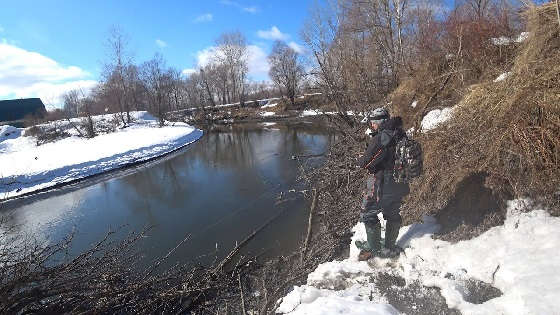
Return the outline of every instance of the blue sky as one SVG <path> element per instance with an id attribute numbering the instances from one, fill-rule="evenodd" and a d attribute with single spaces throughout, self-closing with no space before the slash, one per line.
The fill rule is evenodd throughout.
<path id="1" fill-rule="evenodd" d="M 57 102 L 56 94 L 72 87 L 93 84 L 98 78 L 107 54 L 105 42 L 111 27 L 116 24 L 128 35 L 130 47 L 136 62 L 142 62 L 152 57 L 156 52 L 161 53 L 170 65 L 182 70 L 195 68 L 219 35 L 226 31 L 239 30 L 247 37 L 253 55 L 250 75 L 255 80 L 267 79 L 265 59 L 275 38 L 282 38 L 296 47 L 302 44 L 299 33 L 313 0 L 298 0 L 262 0 L 150 1 L 120 1 L 20 0 L 16 1 L 6 0 L 1 4 L 0 17 L 0 98 L 41 96 L 47 102 Z"/>

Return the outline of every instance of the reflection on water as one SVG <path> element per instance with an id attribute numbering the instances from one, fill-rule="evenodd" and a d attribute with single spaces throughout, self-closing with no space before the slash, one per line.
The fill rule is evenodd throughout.
<path id="1" fill-rule="evenodd" d="M 229 250 L 264 222 L 281 211 L 286 211 L 245 248 L 244 253 L 274 255 L 286 253 L 297 246 L 305 227 L 308 208 L 305 199 L 294 193 L 287 202 L 277 203 L 278 194 L 298 186 L 298 162 L 292 159 L 292 155 L 309 155 L 323 153 L 335 136 L 322 129 L 313 127 L 280 126 L 274 130 L 244 126 L 225 132 L 209 132 L 200 140 L 172 157 L 146 167 L 140 167 L 134 172 L 81 187 L 43 196 L 37 199 L 17 200 L 1 204 L 1 215 L 9 215 L 10 221 L 18 225 L 19 230 L 43 240 L 57 240 L 67 235 L 74 227 L 77 231 L 73 245 L 73 252 L 80 251 L 100 239 L 108 230 L 125 226 L 120 231 L 139 230 L 147 226 L 153 227 L 141 243 L 142 252 L 150 260 L 165 254 L 188 234 L 192 235 L 191 241 L 180 247 L 174 254 L 174 259 L 183 262 L 195 259 L 205 261 L 209 258 L 199 258 L 207 254 L 214 258 L 217 246 L 219 257 L 226 255 Z M 311 167 L 320 163 L 319 159 L 308 160 Z"/>

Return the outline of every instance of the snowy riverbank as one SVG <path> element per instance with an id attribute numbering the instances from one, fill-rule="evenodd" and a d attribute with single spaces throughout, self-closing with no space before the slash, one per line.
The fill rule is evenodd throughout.
<path id="1" fill-rule="evenodd" d="M 388 276 L 397 279 L 403 279 L 402 283 L 389 285 L 393 294 L 401 293 L 414 285 L 422 290 L 438 288 L 448 308 L 458 310 L 463 314 L 558 314 L 557 302 L 560 298 L 560 276 L 557 271 L 560 260 L 557 254 L 560 242 L 560 218 L 552 217 L 545 211 L 535 208 L 530 212 L 523 212 L 524 200 L 509 201 L 507 218 L 503 226 L 495 227 L 473 239 L 453 244 L 430 237 L 439 229 L 434 219 L 426 217 L 423 224 L 415 224 L 401 228 L 399 244 L 407 249 L 397 260 L 375 259 L 365 262 L 357 261 L 358 249 L 352 244 L 356 240 L 365 240 L 365 228 L 360 222 L 354 229 L 355 233 L 352 241 L 349 258 L 342 261 L 334 261 L 321 264 L 308 277 L 306 285 L 296 287 L 286 296 L 278 302 L 277 313 L 302 314 L 325 314 L 329 313 L 360 314 L 399 314 L 399 310 L 391 304 L 376 280 Z M 493 292 L 502 292 L 482 299 L 472 297 L 483 294 L 481 287 L 491 288 Z M 431 312 L 415 305 L 407 305 L 421 314 Z M 419 300 L 421 293 L 412 297 Z"/>
<path id="2" fill-rule="evenodd" d="M 156 119 L 146 112 L 132 112 L 134 121 L 129 127 L 117 129 L 113 132 L 99 135 L 90 139 L 82 138 L 74 134 L 69 137 L 37 146 L 35 136 L 24 136 L 24 129 L 15 128 L 10 126 L 0 126 L 0 200 L 17 196 L 61 184 L 70 182 L 154 158 L 171 152 L 187 145 L 199 139 L 202 135 L 202 131 L 183 123 L 168 123 L 165 127 L 160 128 Z M 93 117 L 95 121 L 106 121 L 110 119 L 110 114 Z M 61 124 L 68 122 L 57 122 Z"/>

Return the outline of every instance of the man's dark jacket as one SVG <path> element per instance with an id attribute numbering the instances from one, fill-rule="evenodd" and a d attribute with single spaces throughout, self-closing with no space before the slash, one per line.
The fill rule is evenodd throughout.
<path id="1" fill-rule="evenodd" d="M 363 156 L 358 159 L 357 164 L 359 167 L 367 169 L 369 173 L 374 175 L 375 182 L 373 191 L 374 199 L 381 201 L 383 197 L 383 190 L 387 189 L 396 190 L 388 192 L 385 197 L 393 199 L 392 195 L 396 193 L 399 196 L 408 193 L 408 185 L 405 187 L 395 187 L 400 185 L 396 185 L 392 177 L 392 173 L 395 161 L 395 148 L 396 144 L 405 134 L 402 128 L 402 120 L 399 116 L 387 120 L 380 125 L 375 136 L 373 136 Z"/>
<path id="2" fill-rule="evenodd" d="M 377 133 L 371 140 L 364 155 L 358 159 L 358 166 L 362 168 L 366 168 L 370 174 L 374 174 L 382 170 L 392 170 L 394 166 L 395 154 L 395 147 L 396 143 L 404 134 L 402 127 L 402 121 L 400 117 L 395 117 L 387 120 L 380 125 Z"/>

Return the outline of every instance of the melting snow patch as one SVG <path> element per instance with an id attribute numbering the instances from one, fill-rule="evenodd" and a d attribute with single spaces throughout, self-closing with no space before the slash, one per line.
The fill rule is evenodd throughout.
<path id="1" fill-rule="evenodd" d="M 375 258 L 366 263 L 357 261 L 358 250 L 354 245 L 354 240 L 366 240 L 365 229 L 361 222 L 355 226 L 350 249 L 350 256 L 347 260 L 328 262 L 320 265 L 308 277 L 306 285 L 296 287 L 285 297 L 278 301 L 277 313 L 310 314 L 342 313 L 347 314 L 398 314 L 397 310 L 389 305 L 371 279 L 382 273 L 403 277 L 407 285 L 418 282 L 427 287 L 438 287 L 449 308 L 457 309 L 464 314 L 558 314 L 557 302 L 560 298 L 560 276 L 557 271 L 560 259 L 556 254 L 560 249 L 560 218 L 551 216 L 544 210 L 534 209 L 530 212 L 521 211 L 528 202 L 524 200 L 509 201 L 507 216 L 503 226 L 495 227 L 475 238 L 453 244 L 431 238 L 438 228 L 434 218 L 424 217 L 424 223 L 401 227 L 398 244 L 406 249 L 398 259 L 391 260 Z M 496 288 L 503 293 L 490 296 L 478 303 L 470 299 L 469 284 L 475 282 L 483 283 L 487 286 Z"/>
<path id="2" fill-rule="evenodd" d="M 412 102 L 410 106 L 413 108 L 415 108 L 416 107 L 418 102 L 417 101 L 413 101 L 415 102 Z"/>
<path id="3" fill-rule="evenodd" d="M 505 72 L 507 73 L 503 73 L 494 80 L 493 82 L 499 82 L 504 80 L 510 76 L 511 74 L 511 72 Z"/>
<path id="4" fill-rule="evenodd" d="M 498 38 L 491 38 L 490 41 L 491 41 L 493 45 L 500 46 L 504 46 L 509 45 L 513 43 L 521 43 L 525 41 L 529 36 L 529 32 L 522 32 L 515 38 L 511 38 L 503 36 Z"/>
<path id="5" fill-rule="evenodd" d="M 267 104 L 260 107 L 262 108 L 269 108 L 277 106 L 277 103 L 271 103 L 273 104 Z"/>
<path id="6" fill-rule="evenodd" d="M 426 114 L 422 120 L 421 125 L 421 130 L 424 132 L 435 128 L 442 123 L 443 123 L 451 118 L 453 113 L 453 108 L 451 107 L 441 109 L 437 109 L 433 110 Z"/>
<path id="7" fill-rule="evenodd" d="M 303 117 L 310 116 L 314 116 L 322 114 L 323 113 L 317 110 L 304 110 L 300 116 Z"/>
<path id="8" fill-rule="evenodd" d="M 277 113 L 273 112 L 262 112 L 261 111 L 260 116 L 264 117 L 268 117 L 273 116 Z"/>

